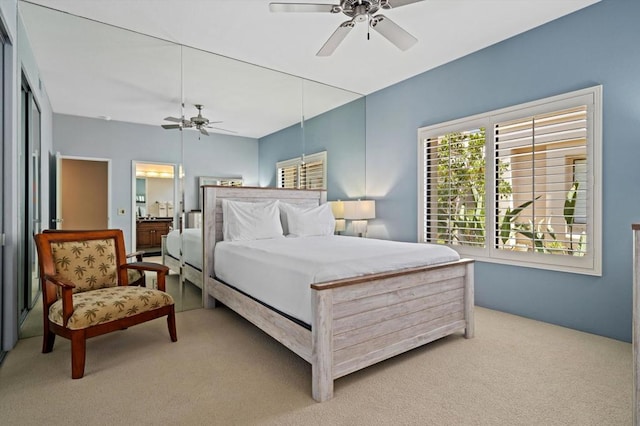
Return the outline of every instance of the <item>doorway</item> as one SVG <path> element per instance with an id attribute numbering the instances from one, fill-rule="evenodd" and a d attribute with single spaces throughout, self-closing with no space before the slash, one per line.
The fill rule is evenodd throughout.
<path id="1" fill-rule="evenodd" d="M 144 251 L 146 256 L 159 256 L 161 251 L 162 237 L 177 227 L 177 218 L 180 213 L 176 207 L 177 192 L 179 187 L 177 165 L 172 163 L 156 163 L 141 161 L 132 161 L 132 192 L 133 196 L 132 205 L 132 245 L 135 251 Z"/>
<path id="2" fill-rule="evenodd" d="M 96 229 L 106 229 L 110 227 L 110 179 L 111 161 L 106 159 L 64 156 L 56 154 L 56 197 L 55 216 L 52 220 L 52 228 L 57 229 L 77 230 Z"/>

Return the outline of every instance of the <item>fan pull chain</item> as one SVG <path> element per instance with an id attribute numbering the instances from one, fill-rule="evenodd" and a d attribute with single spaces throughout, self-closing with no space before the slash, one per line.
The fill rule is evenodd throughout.
<path id="1" fill-rule="evenodd" d="M 368 13 L 367 16 L 367 40 L 370 40 L 371 17 Z"/>

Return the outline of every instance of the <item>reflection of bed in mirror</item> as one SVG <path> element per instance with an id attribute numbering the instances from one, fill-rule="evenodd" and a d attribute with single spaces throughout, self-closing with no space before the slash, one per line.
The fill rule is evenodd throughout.
<path id="1" fill-rule="evenodd" d="M 451 334 L 463 332 L 466 338 L 474 337 L 473 306 L 473 262 L 443 246 L 388 242 L 377 240 L 363 243 L 412 245 L 411 250 L 448 250 L 454 253 L 450 258 L 413 255 L 417 266 L 407 267 L 402 255 L 395 251 L 389 254 L 403 265 L 380 270 L 375 261 L 384 259 L 388 254 L 373 256 L 369 245 L 367 257 L 354 253 L 353 247 L 361 238 L 326 235 L 319 238 L 346 239 L 352 247 L 347 253 L 342 246 L 326 246 L 304 245 L 309 237 L 291 238 L 280 235 L 276 237 L 223 241 L 223 221 L 230 219 L 222 211 L 229 203 L 222 200 L 257 202 L 274 200 L 313 209 L 327 202 L 325 191 L 264 188 L 227 188 L 211 186 L 204 188 L 203 230 L 205 307 L 212 308 L 219 302 L 237 312 L 312 365 L 312 395 L 315 400 L 324 401 L 333 397 L 333 380 Z M 294 299 L 293 294 L 305 294 L 295 305 L 309 311 L 307 321 L 274 303 L 277 291 L 292 274 L 300 278 L 279 297 L 283 299 Z M 347 270 L 346 275 L 334 275 L 333 262 L 342 264 Z M 247 288 L 246 275 L 259 276 L 258 280 L 250 283 L 251 289 Z M 318 269 L 306 267 L 320 261 Z M 297 244 L 300 249 L 292 250 L 290 243 Z M 287 257 L 281 257 L 280 251 L 288 252 Z M 231 219 L 229 223 L 238 223 L 240 219 Z M 359 266 L 359 270 L 349 270 L 353 266 Z M 311 260 L 303 253 L 312 253 Z M 286 214 L 290 232 L 291 222 Z M 310 269 L 313 278 L 308 280 Z M 348 255 L 340 258 L 339 253 Z"/>
<path id="2" fill-rule="evenodd" d="M 180 280 L 182 286 L 185 280 L 190 282 L 200 288 L 202 288 L 202 229 L 198 228 L 185 228 L 181 236 L 179 230 L 174 230 L 162 238 L 162 263 L 180 275 Z"/>

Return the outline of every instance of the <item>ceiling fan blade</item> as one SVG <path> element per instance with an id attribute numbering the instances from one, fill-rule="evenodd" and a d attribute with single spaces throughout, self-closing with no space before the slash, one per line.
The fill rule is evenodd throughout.
<path id="1" fill-rule="evenodd" d="M 179 128 L 183 127 L 179 124 L 162 124 L 161 126 L 165 129 L 173 129 Z"/>
<path id="2" fill-rule="evenodd" d="M 167 117 L 163 119 L 166 121 L 176 122 L 178 123 L 182 122 L 182 120 L 181 118 L 171 117 Z"/>
<path id="3" fill-rule="evenodd" d="M 417 43 L 418 40 L 391 20 L 383 15 L 376 15 L 370 22 L 370 26 L 401 50 L 405 51 Z"/>
<path id="4" fill-rule="evenodd" d="M 317 52 L 316 56 L 330 56 L 344 39 L 355 25 L 354 21 L 346 21 L 339 26 L 325 43 L 319 51 Z"/>
<path id="5" fill-rule="evenodd" d="M 207 136 L 209 136 L 209 134 L 205 129 L 204 127 L 200 127 L 200 129 L 199 129 L 201 133 Z"/>
<path id="6" fill-rule="evenodd" d="M 423 0 L 387 0 L 382 6 L 383 9 L 392 9 L 418 2 L 425 1 Z"/>
<path id="7" fill-rule="evenodd" d="M 237 131 L 230 130 L 217 127 L 209 127 L 212 129 L 219 130 L 231 133 L 237 133 Z"/>
<path id="8" fill-rule="evenodd" d="M 302 3 L 281 3 L 273 2 L 269 4 L 270 12 L 332 12 L 335 7 L 339 7 L 339 5 L 324 4 Z"/>

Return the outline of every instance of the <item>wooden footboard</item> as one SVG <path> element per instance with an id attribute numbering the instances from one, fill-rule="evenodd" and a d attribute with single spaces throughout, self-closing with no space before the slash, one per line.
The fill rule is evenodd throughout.
<path id="1" fill-rule="evenodd" d="M 333 380 L 368 366 L 456 332 L 464 331 L 467 338 L 474 337 L 473 303 L 473 261 L 463 260 L 458 262 L 372 275 L 356 278 L 311 285 L 313 314 L 312 335 L 312 390 L 314 399 L 321 402 L 330 399 L 333 394 Z"/>
<path id="2" fill-rule="evenodd" d="M 207 308 L 213 308 L 217 299 L 244 317 L 304 359 L 312 364 L 312 395 L 315 400 L 321 402 L 332 398 L 334 380 L 345 375 L 456 332 L 464 332 L 467 339 L 474 336 L 473 260 L 462 260 L 457 262 L 371 275 L 311 285 L 312 291 L 312 330 L 310 331 L 226 285 L 212 278 L 207 279 Z"/>

